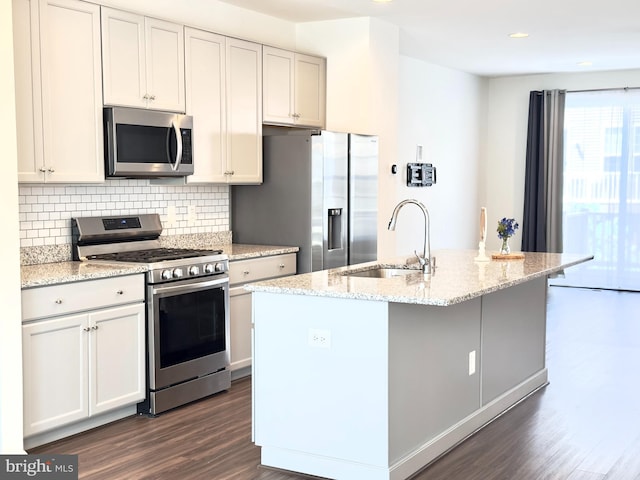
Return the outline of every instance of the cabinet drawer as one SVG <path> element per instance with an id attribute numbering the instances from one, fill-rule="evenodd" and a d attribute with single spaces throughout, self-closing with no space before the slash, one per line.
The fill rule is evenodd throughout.
<path id="1" fill-rule="evenodd" d="M 229 271 L 230 285 L 247 283 L 277 277 L 291 275 L 296 273 L 296 253 L 278 255 L 245 260 L 234 261 L 230 262 Z"/>
<path id="2" fill-rule="evenodd" d="M 144 285 L 144 274 L 123 276 L 64 284 L 26 289 L 22 291 L 22 320 L 26 321 L 40 318 L 60 315 L 110 306 L 144 301 L 145 296 Z"/>

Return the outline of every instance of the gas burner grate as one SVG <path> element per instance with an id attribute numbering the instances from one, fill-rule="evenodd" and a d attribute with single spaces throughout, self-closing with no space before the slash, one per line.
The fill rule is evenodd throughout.
<path id="1" fill-rule="evenodd" d="M 205 250 L 177 248 L 159 248 L 153 249 L 102 254 L 90 255 L 87 259 L 92 260 L 119 261 L 123 262 L 146 263 L 150 263 L 199 257 L 222 254 L 222 250 Z"/>

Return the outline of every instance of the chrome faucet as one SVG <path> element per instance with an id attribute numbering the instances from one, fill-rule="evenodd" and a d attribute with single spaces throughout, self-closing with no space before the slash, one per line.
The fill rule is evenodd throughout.
<path id="1" fill-rule="evenodd" d="M 426 207 L 420 202 L 414 199 L 406 199 L 397 204 L 393 211 L 391 218 L 388 225 L 388 229 L 394 231 L 396 226 L 397 218 L 399 212 L 404 205 L 409 204 L 414 204 L 420 208 L 423 214 L 425 227 L 423 253 L 421 257 L 415 250 L 414 252 L 418 260 L 424 274 L 429 275 L 434 273 L 435 265 L 435 258 L 431 258 L 430 249 L 430 226 L 429 213 Z"/>

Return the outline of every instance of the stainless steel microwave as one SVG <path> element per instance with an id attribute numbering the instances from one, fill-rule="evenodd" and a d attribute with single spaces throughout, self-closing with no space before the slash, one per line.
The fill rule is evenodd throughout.
<path id="1" fill-rule="evenodd" d="M 120 107 L 104 107 L 105 170 L 108 177 L 149 178 L 186 176 L 194 173 L 192 144 L 193 120 L 191 116 L 172 113 L 141 109 Z"/>

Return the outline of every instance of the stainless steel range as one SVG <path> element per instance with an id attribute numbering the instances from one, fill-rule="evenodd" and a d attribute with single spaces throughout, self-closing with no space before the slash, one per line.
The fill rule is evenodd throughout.
<path id="1" fill-rule="evenodd" d="M 203 250 L 161 247 L 159 237 L 163 229 L 158 214 L 117 217 L 86 217 L 73 219 L 74 229 L 73 253 L 76 260 L 96 262 L 121 262 L 145 264 L 148 269 L 146 280 L 147 324 L 147 399 L 138 405 L 138 412 L 153 415 L 229 388 L 230 381 L 228 340 L 229 336 L 229 293 L 228 258 L 219 250 Z"/>

